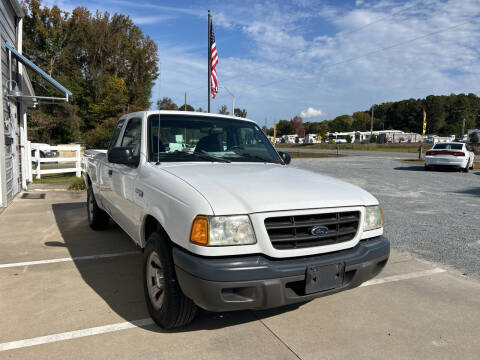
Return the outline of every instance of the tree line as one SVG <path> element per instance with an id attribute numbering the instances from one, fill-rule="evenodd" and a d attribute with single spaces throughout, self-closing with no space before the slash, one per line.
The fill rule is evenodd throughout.
<path id="1" fill-rule="evenodd" d="M 422 133 L 423 121 L 422 107 L 427 113 L 427 134 L 446 135 L 461 135 L 463 123 L 465 121 L 464 130 L 466 134 L 467 129 L 480 128 L 480 98 L 471 92 L 470 94 L 430 95 L 423 99 L 410 99 L 394 102 L 388 102 L 377 105 L 373 105 L 370 109 L 338 116 L 333 119 L 319 122 L 303 122 L 302 118 L 296 116 L 290 120 L 280 120 L 277 124 L 277 136 L 296 134 L 301 137 L 309 133 L 319 134 L 323 137 L 329 132 L 369 131 L 371 127 L 372 111 L 373 107 L 373 130 L 400 130 L 407 132 Z M 268 135 L 273 135 L 273 128 L 263 129 Z"/>
<path id="2" fill-rule="evenodd" d="M 183 104 L 179 106 L 175 103 L 174 103 L 172 99 L 168 97 L 164 97 L 157 101 L 157 110 L 173 110 L 186 111 L 207 112 L 201 107 L 195 108 L 189 104 Z M 236 108 L 234 110 L 234 116 L 245 118 L 247 117 L 247 113 L 246 109 Z M 218 110 L 218 114 L 229 115 L 230 113 L 226 105 L 221 105 Z"/>
<path id="3" fill-rule="evenodd" d="M 127 15 L 96 12 L 94 15 L 84 7 L 76 7 L 70 14 L 54 5 L 50 8 L 42 4 L 40 0 L 24 0 L 22 4 L 25 12 L 23 27 L 23 53 L 73 93 L 69 103 L 52 105 L 44 104 L 29 112 L 29 138 L 33 141 L 55 144 L 82 141 L 93 147 L 103 147 L 108 143 L 113 128 L 120 114 L 149 108 L 152 88 L 158 76 L 158 64 L 157 45 L 137 27 Z M 59 96 L 40 77 L 30 73 L 35 92 L 39 96 Z"/>
<path id="4" fill-rule="evenodd" d="M 43 104 L 28 112 L 29 138 L 33 141 L 54 144 L 83 141 L 90 147 L 106 147 L 118 117 L 125 113 L 151 108 L 150 100 L 154 83 L 158 76 L 158 50 L 156 44 L 135 25 L 129 17 L 121 14 L 92 13 L 84 7 L 76 7 L 70 14 L 55 5 L 50 8 L 42 4 L 40 0 L 24 0 L 22 4 L 25 14 L 23 29 L 23 53 L 73 93 L 69 103 L 57 105 Z M 411 99 L 374 105 L 373 130 L 392 129 L 420 133 L 422 128 L 422 106 L 427 110 L 427 133 L 443 135 L 460 134 L 465 118 L 465 130 L 480 126 L 480 99 L 476 94 L 430 95 L 423 99 Z M 277 125 L 277 136 L 292 134 L 303 136 L 307 133 L 319 134 L 324 137 L 327 132 L 350 131 L 370 131 L 372 108 L 318 122 L 305 122 L 298 115 L 289 120 L 280 120 Z M 157 100 L 157 109 L 205 111 L 202 107 L 195 109 L 189 104 L 177 105 L 168 97 Z M 37 74 L 30 73 L 36 95 L 58 96 Z M 247 117 L 246 109 L 234 108 L 234 116 Z M 227 107 L 223 105 L 217 110 L 221 114 L 229 114 Z M 273 135 L 273 128 L 263 128 L 266 133 Z"/>

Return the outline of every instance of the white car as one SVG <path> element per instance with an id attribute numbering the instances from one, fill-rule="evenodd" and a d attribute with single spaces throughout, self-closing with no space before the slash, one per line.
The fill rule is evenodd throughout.
<path id="1" fill-rule="evenodd" d="M 95 230 L 107 229 L 110 217 L 143 249 L 143 285 L 148 309 L 154 321 L 163 328 L 179 327 L 193 320 L 197 306 L 212 311 L 222 311 L 271 308 L 306 301 L 356 287 L 375 276 L 383 269 L 389 257 L 390 245 L 383 233 L 383 213 L 376 198 L 361 188 L 330 177 L 289 167 L 290 157 L 287 153 L 277 152 L 257 124 L 251 120 L 221 115 L 194 112 L 146 111 L 121 116 L 107 151 L 87 150 L 84 156 L 84 179 L 87 186 L 88 223 Z M 181 142 L 172 147 L 172 141 Z"/>
<path id="2" fill-rule="evenodd" d="M 433 146 L 433 148 L 427 151 L 425 157 L 425 170 L 430 170 L 435 167 L 442 167 L 455 168 L 467 172 L 473 168 L 474 162 L 474 153 L 469 148 L 467 144 L 459 142 L 452 142 L 448 143 L 438 143 Z"/>

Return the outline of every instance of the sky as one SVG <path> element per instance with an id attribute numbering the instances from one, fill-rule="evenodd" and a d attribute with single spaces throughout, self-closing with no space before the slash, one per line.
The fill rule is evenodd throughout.
<path id="1" fill-rule="evenodd" d="M 269 127 L 276 121 L 300 115 L 306 121 L 320 121 L 356 111 L 367 110 L 374 104 L 411 98 L 421 98 L 431 94 L 472 93 L 480 94 L 480 0 L 416 0 L 408 1 L 376 0 L 325 0 L 239 1 L 69 0 L 45 0 L 44 5 L 51 6 L 56 3 L 61 9 L 69 11 L 80 5 L 89 9 L 129 15 L 142 31 L 157 43 L 160 61 L 161 75 L 153 89 L 152 102 L 164 96 L 170 97 L 178 104 L 183 104 L 185 91 L 190 105 L 207 109 L 207 10 L 211 9 L 219 59 L 217 72 L 220 88 L 216 99 L 211 102 L 211 111 L 216 112 L 224 104 L 231 108 L 232 98 L 226 88 L 235 96 L 235 107 L 246 108 L 249 117 L 262 125 L 266 122 Z"/>

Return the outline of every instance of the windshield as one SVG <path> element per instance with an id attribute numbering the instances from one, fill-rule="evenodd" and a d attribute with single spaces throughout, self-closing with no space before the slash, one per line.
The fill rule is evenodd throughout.
<path id="1" fill-rule="evenodd" d="M 440 144 L 436 144 L 433 149 L 437 150 L 441 149 L 450 150 L 462 150 L 463 146 L 463 144 L 444 143 L 438 143 Z"/>
<path id="2" fill-rule="evenodd" d="M 281 159 L 267 138 L 258 126 L 253 122 L 232 119 L 189 115 L 161 115 L 159 132 L 158 126 L 159 122 L 159 114 L 148 116 L 148 139 L 149 161 L 172 162 L 212 161 L 221 162 L 260 162 L 281 163 Z M 160 139 L 158 143 L 158 133 Z"/>

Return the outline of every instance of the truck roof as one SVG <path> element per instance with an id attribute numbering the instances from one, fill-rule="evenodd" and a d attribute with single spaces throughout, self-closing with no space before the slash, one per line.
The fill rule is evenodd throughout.
<path id="1" fill-rule="evenodd" d="M 147 116 L 156 114 L 165 115 L 190 115 L 208 117 L 213 117 L 231 119 L 256 123 L 256 122 L 250 119 L 239 117 L 227 115 L 211 113 L 198 112 L 190 111 L 166 110 L 148 110 L 146 111 L 140 111 L 123 115 L 122 117 L 129 117 L 133 115 L 145 115 Z"/>

